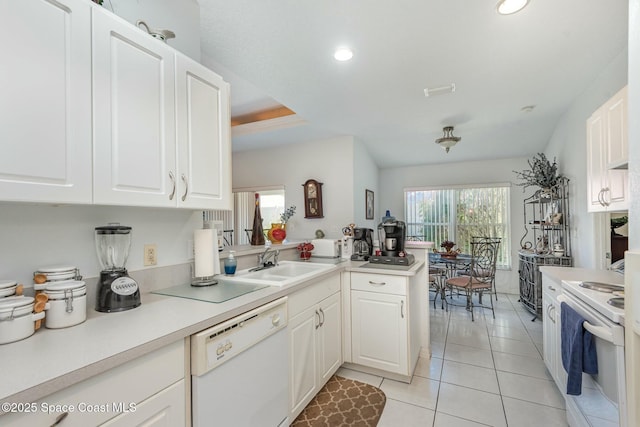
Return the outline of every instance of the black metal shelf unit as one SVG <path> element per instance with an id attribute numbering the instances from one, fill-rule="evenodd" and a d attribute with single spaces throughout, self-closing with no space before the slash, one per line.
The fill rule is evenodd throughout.
<path id="1" fill-rule="evenodd" d="M 541 316 L 542 306 L 542 279 L 539 267 L 552 265 L 557 266 L 572 266 L 570 230 L 570 223 L 568 179 L 561 178 L 557 186 L 552 189 L 544 189 L 536 191 L 533 195 L 524 200 L 524 221 L 525 233 L 520 241 L 521 249 L 519 253 L 519 279 L 520 301 L 526 309 L 537 316 Z"/>

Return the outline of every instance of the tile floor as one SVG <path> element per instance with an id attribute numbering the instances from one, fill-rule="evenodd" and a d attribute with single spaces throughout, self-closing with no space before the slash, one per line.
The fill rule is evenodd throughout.
<path id="1" fill-rule="evenodd" d="M 475 323 L 464 307 L 450 307 L 448 312 L 441 309 L 439 299 L 435 310 L 431 304 L 431 333 L 432 359 L 420 358 L 411 383 L 409 384 L 342 368 L 338 371 L 338 375 L 369 383 L 381 388 L 387 396 L 387 402 L 379 423 L 380 427 L 424 426 L 443 427 L 503 426 L 515 427 L 542 426 L 567 426 L 564 400 L 546 369 L 542 357 L 542 324 L 540 320 L 530 321 L 534 317 L 517 302 L 518 295 L 499 295 L 495 305 L 495 320 L 491 315 L 491 311 L 475 308 Z"/>

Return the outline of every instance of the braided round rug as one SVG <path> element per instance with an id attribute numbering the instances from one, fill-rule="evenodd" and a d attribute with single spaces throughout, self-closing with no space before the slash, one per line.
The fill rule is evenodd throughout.
<path id="1" fill-rule="evenodd" d="M 344 426 L 375 427 L 379 420 L 386 402 L 386 396 L 380 389 L 371 385 L 337 376 L 334 375 L 307 406 L 291 425 L 295 427 L 319 427 L 323 426 L 332 427 Z"/>

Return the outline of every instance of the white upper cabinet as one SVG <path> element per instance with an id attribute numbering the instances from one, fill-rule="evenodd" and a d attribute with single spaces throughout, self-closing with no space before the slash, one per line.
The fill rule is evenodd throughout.
<path id="1" fill-rule="evenodd" d="M 3 44 L 3 63 L 0 67 L 0 121 L 0 196 L 1 200 L 64 203 L 91 203 L 91 64 L 90 3 L 83 0 L 21 0 L 0 2 L 0 26 L 8 37 Z"/>
<path id="2" fill-rule="evenodd" d="M 94 203 L 109 205 L 175 206 L 177 197 L 175 117 L 175 57 L 173 49 L 126 22 L 117 18 L 107 11 L 100 8 L 93 8 L 93 54 L 94 162 Z"/>
<path id="3" fill-rule="evenodd" d="M 0 26 L 13 37 L 4 46 L 7 60 L 0 68 L 0 110 L 2 121 L 0 128 L 0 200 L 57 203 L 71 203 L 200 209 L 232 209 L 229 86 L 220 76 L 105 9 L 85 0 L 21 0 L 0 2 Z"/>
<path id="4" fill-rule="evenodd" d="M 627 210 L 629 206 L 629 182 L 626 167 L 628 161 L 627 112 L 627 87 L 621 90 L 597 110 L 593 114 L 587 121 L 587 163 L 589 212 Z"/>
<path id="5" fill-rule="evenodd" d="M 128 23 L 97 7 L 93 15 L 94 143 L 94 204 L 182 207 L 193 209 L 231 209 L 231 175 L 229 86 L 220 76 Z"/>
<path id="6" fill-rule="evenodd" d="M 178 206 L 203 209 L 232 209 L 231 197 L 230 136 L 229 84 L 223 81 L 221 77 L 205 67 L 180 53 L 176 53 L 176 119 L 178 154 L 178 167 L 180 190 L 178 197 Z"/>

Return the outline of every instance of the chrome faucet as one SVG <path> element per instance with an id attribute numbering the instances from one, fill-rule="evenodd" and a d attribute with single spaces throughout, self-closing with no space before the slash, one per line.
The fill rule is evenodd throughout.
<path id="1" fill-rule="evenodd" d="M 278 263 L 279 250 L 272 249 L 271 247 L 267 247 L 263 253 L 258 255 L 258 263 L 257 267 L 251 269 L 248 271 L 256 271 L 276 266 Z M 273 259 L 273 262 L 268 260 Z"/>

